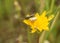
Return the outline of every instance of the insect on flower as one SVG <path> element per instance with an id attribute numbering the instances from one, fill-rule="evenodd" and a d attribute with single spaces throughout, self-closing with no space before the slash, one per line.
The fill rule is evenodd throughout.
<path id="1" fill-rule="evenodd" d="M 32 30 L 30 31 L 33 33 L 37 31 L 38 29 L 41 33 L 42 30 L 44 30 L 48 31 L 49 29 L 48 25 L 49 25 L 50 22 L 54 16 L 55 15 L 52 15 L 48 17 L 46 15 L 47 12 L 45 10 L 40 16 L 37 12 L 34 16 L 27 16 L 27 20 L 26 18 L 23 22 L 30 26 Z"/>
<path id="2" fill-rule="evenodd" d="M 36 16 L 35 18 L 34 15 L 27 15 L 25 19 L 32 21 L 32 22 L 36 20 Z"/>

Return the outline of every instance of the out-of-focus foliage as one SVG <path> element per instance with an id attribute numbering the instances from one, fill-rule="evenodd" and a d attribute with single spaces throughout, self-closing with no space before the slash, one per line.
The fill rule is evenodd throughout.
<path id="1" fill-rule="evenodd" d="M 48 11 L 49 11 L 47 16 L 50 16 L 50 14 L 54 14 L 56 16 L 59 11 L 59 15 L 51 31 L 49 32 L 51 33 L 46 32 L 46 37 L 45 38 L 48 42 L 53 43 L 60 43 L 60 0 L 53 0 L 53 2 L 52 4 L 52 0 L 5 0 L 0 0 L 0 43 L 39 43 L 39 36 L 43 33 L 41 32 L 42 33 L 37 32 L 33 34 L 30 33 L 30 29 L 28 28 L 31 28 L 22 22 L 23 20 L 24 19 L 26 18 L 24 17 L 28 14 L 32 15 L 36 13 L 36 12 L 41 13 L 45 10 Z M 17 3 L 15 3 L 16 5 L 17 4 L 17 7 L 15 4 L 14 6 L 14 2 L 16 1 Z M 18 10 L 19 7 L 20 10 Z"/>

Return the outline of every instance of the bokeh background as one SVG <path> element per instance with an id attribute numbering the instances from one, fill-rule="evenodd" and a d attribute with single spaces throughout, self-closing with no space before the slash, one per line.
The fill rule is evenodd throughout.
<path id="1" fill-rule="evenodd" d="M 49 34 L 47 31 L 47 34 L 46 32 L 44 36 L 47 36 L 43 38 L 43 40 L 44 38 L 43 43 L 60 43 L 60 0 L 0 0 L 0 43 L 39 43 L 40 39 L 38 38 L 40 38 L 44 35 L 41 35 L 44 33 L 40 32 L 37 32 L 32 34 L 31 32 L 30 34 L 30 27 L 23 23 L 23 21 L 28 13 L 29 14 L 31 15 L 34 14 L 38 12 L 38 13 L 42 13 L 44 10 L 49 11 L 48 14 L 49 15 L 53 13 L 56 18 L 55 22 L 54 21 L 54 25 L 51 31 L 50 32 Z M 56 17 L 57 13 L 59 15 Z"/>

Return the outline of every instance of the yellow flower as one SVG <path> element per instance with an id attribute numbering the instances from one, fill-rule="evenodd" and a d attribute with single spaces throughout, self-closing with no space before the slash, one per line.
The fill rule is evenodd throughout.
<path id="1" fill-rule="evenodd" d="M 49 27 L 48 27 L 50 20 L 55 16 L 53 15 L 52 15 L 48 17 L 46 15 L 47 12 L 45 10 L 40 16 L 37 12 L 35 15 L 35 16 L 30 19 L 27 19 L 23 21 L 25 23 L 30 26 L 32 30 L 30 31 L 33 33 L 37 31 L 38 30 L 41 32 L 43 30 L 49 31 Z M 36 18 L 34 21 L 33 18 Z M 32 20 L 31 21 L 31 19 L 32 19 Z"/>

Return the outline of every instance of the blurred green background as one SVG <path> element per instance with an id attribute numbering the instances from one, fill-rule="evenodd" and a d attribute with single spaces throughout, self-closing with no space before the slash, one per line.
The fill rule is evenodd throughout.
<path id="1" fill-rule="evenodd" d="M 48 15 L 53 14 L 54 14 L 55 18 L 57 14 L 59 14 L 55 22 L 54 21 L 54 25 L 51 31 L 50 32 L 50 33 L 47 32 L 45 36 L 46 36 L 44 41 L 42 42 L 45 43 L 60 43 L 60 0 L 0 0 L 0 43 L 39 43 L 39 37 L 41 36 L 42 32 L 41 33 L 37 32 L 33 34 L 31 33 L 30 32 L 30 28 L 29 30 L 30 27 L 23 23 L 23 21 L 27 14 L 31 14 L 30 15 L 34 14 L 38 12 L 38 13 L 42 13 L 44 10 L 48 11 Z"/>

